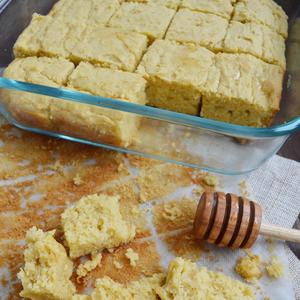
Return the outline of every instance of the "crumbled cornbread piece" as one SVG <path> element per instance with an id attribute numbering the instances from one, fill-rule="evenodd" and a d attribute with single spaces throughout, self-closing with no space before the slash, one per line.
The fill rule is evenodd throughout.
<path id="1" fill-rule="evenodd" d="M 102 257 L 102 254 L 96 252 L 91 254 L 91 260 L 89 260 L 81 264 L 77 267 L 76 273 L 79 279 L 80 278 L 84 277 L 88 274 L 87 273 L 93 270 L 98 266 L 100 265 Z"/>
<path id="2" fill-rule="evenodd" d="M 268 275 L 273 278 L 277 279 L 283 276 L 284 272 L 284 267 L 282 263 L 278 257 L 276 256 L 272 256 L 270 261 L 266 266 L 266 270 Z"/>
<path id="3" fill-rule="evenodd" d="M 252 289 L 246 285 L 238 281 L 219 273 L 210 272 L 204 267 L 199 269 L 196 264 L 181 258 L 177 258 L 170 263 L 165 281 L 161 287 L 156 288 L 156 291 L 162 300 L 183 299 L 187 300 L 202 299 L 226 299 L 230 300 L 251 299 L 255 299 Z"/>
<path id="4" fill-rule="evenodd" d="M 21 81 L 55 87 L 62 87 L 66 82 L 69 76 L 74 69 L 74 65 L 66 60 L 54 58 L 36 57 L 29 57 L 27 58 L 16 58 L 5 70 L 3 76 L 9 78 Z M 50 130 L 53 129 L 52 121 L 50 120 L 49 107 L 54 100 L 53 98 L 37 94 L 23 92 L 20 98 L 20 91 L 8 90 L 1 90 L 1 102 L 6 105 L 7 109 L 17 121 L 24 125 Z"/>
<path id="5" fill-rule="evenodd" d="M 173 19 L 169 28 L 166 35 L 166 39 L 175 41 L 181 43 L 185 43 L 194 44 L 200 46 L 206 47 L 213 51 L 222 50 L 222 43 L 225 37 L 229 21 L 221 17 L 212 14 L 208 14 L 200 12 L 191 11 L 187 9 L 180 9 Z"/>
<path id="6" fill-rule="evenodd" d="M 210 186 L 215 187 L 219 185 L 219 178 L 215 175 L 209 174 L 205 174 L 203 178 L 204 183 Z"/>
<path id="7" fill-rule="evenodd" d="M 124 267 L 123 264 L 116 260 L 113 261 L 114 266 L 118 269 L 122 269 Z"/>
<path id="8" fill-rule="evenodd" d="M 88 295 L 78 294 L 76 294 L 72 296 L 71 300 L 91 300 L 91 297 Z"/>
<path id="9" fill-rule="evenodd" d="M 79 44 L 76 45 L 72 50 L 71 59 L 76 62 L 85 61 L 101 66 L 126 71 L 134 71 L 143 54 L 147 46 L 147 36 L 134 32 L 125 31 L 121 29 L 107 28 L 89 27 L 85 32 Z"/>
<path id="10" fill-rule="evenodd" d="M 173 221 L 175 220 L 182 215 L 182 212 L 177 205 L 177 203 L 171 202 L 164 204 L 164 210 L 162 214 L 163 217 L 168 220 Z"/>
<path id="11" fill-rule="evenodd" d="M 64 299 L 69 299 L 75 292 L 75 288 L 73 284 L 69 279 L 72 275 L 73 263 L 68 257 L 66 251 L 62 245 L 57 242 L 54 238 L 55 231 L 45 232 L 33 226 L 27 233 L 26 236 L 27 248 L 24 253 L 25 265 L 18 274 L 18 278 L 21 280 L 23 288 L 19 296 L 32 299 L 55 299 L 59 300 Z"/>
<path id="12" fill-rule="evenodd" d="M 95 287 L 91 295 L 92 300 L 106 299 L 123 300 L 141 300 L 139 299 L 155 300 L 157 299 L 156 288 L 161 286 L 164 276 L 161 274 L 156 274 L 150 277 L 146 277 L 136 281 L 130 283 L 126 286 L 121 284 L 114 281 L 108 277 L 97 279 Z"/>
<path id="13" fill-rule="evenodd" d="M 74 185 L 78 186 L 82 184 L 83 182 L 79 174 L 76 174 L 74 178 L 73 177 L 73 181 Z"/>
<path id="14" fill-rule="evenodd" d="M 130 263 L 131 266 L 134 267 L 136 266 L 138 259 L 139 261 L 139 257 L 138 253 L 134 252 L 135 251 L 131 248 L 128 248 L 126 251 L 125 256 L 129 259 Z"/>
<path id="15" fill-rule="evenodd" d="M 261 260 L 259 256 L 251 254 L 246 256 L 242 257 L 239 258 L 235 267 L 235 271 L 248 282 L 254 282 L 262 276 L 261 265 Z"/>
<path id="16" fill-rule="evenodd" d="M 210 1 L 204 0 L 183 0 L 181 6 L 181 7 L 190 9 L 191 10 L 198 11 L 206 13 L 210 13 L 218 15 L 227 19 L 230 19 L 233 9 L 232 1 L 230 0 L 208 0 Z"/>
<path id="17" fill-rule="evenodd" d="M 240 194 L 244 197 L 249 197 L 250 193 L 249 193 L 247 188 L 247 184 L 245 180 L 241 181 L 239 184 L 240 190 Z"/>
<path id="18" fill-rule="evenodd" d="M 67 20 L 74 23 L 83 22 L 89 25 L 95 25 L 99 26 L 104 25 L 108 22 L 112 15 L 116 12 L 120 5 L 118 0 L 103 0 L 99 1 L 91 0 L 86 0 L 83 2 L 79 2 L 76 0 L 60 0 L 54 5 L 49 14 L 52 18 L 53 17 L 57 19 Z"/>
<path id="19" fill-rule="evenodd" d="M 120 212 L 119 203 L 119 198 L 114 196 L 100 195 L 90 195 L 80 199 L 74 206 L 65 210 L 61 217 L 65 238 L 70 251 L 70 256 L 73 258 L 88 254 L 96 251 L 100 251 L 106 248 L 114 247 L 127 242 L 133 238 L 135 234 L 135 229 L 132 225 L 125 223 Z"/>
<path id="20" fill-rule="evenodd" d="M 288 18 L 284 11 L 275 1 L 269 0 L 241 0 L 237 2 L 235 7 L 233 19 L 244 23 L 247 22 L 253 22 L 261 24 L 268 26 L 286 38 L 288 33 L 288 24 L 287 20 Z"/>
<path id="21" fill-rule="evenodd" d="M 172 9 L 177 9 L 181 1 L 182 0 L 126 0 L 126 2 L 138 2 L 142 3 L 158 5 L 165 6 Z"/>
<path id="22" fill-rule="evenodd" d="M 280 66 L 284 69 L 286 68 L 285 49 L 285 41 L 283 37 L 268 27 L 259 24 L 253 23 L 243 23 L 232 21 L 229 26 L 224 43 L 224 51 L 229 52 L 238 53 L 242 53 L 251 54 L 263 60 L 268 63 L 275 64 Z"/>
<path id="23" fill-rule="evenodd" d="M 205 90 L 205 94 L 202 99 L 202 103 L 201 116 L 208 118 L 247 126 L 264 127 L 269 126 L 273 119 L 274 115 L 278 112 L 282 89 L 282 83 L 284 71 L 278 66 L 268 64 L 250 55 L 242 54 L 232 54 L 218 53 L 215 57 L 215 65 L 210 70 Z"/>
<path id="24" fill-rule="evenodd" d="M 92 140 L 97 140 L 103 142 L 112 143 L 116 145 L 127 145 L 131 143 L 133 137 L 138 129 L 140 119 L 136 116 L 116 110 L 106 109 L 91 105 L 78 104 L 68 101 L 58 101 L 50 107 L 50 112 L 52 121 L 58 124 L 60 132 L 75 134 L 80 137 L 87 137 Z M 146 82 L 141 75 L 96 67 L 87 63 L 80 63 L 69 78 L 68 87 L 75 90 L 90 93 L 90 94 L 113 98 L 139 104 L 145 104 L 145 88 Z"/>
<path id="25" fill-rule="evenodd" d="M 147 51 L 138 67 L 137 72 L 143 75 L 148 82 L 146 93 L 149 104 L 161 108 L 194 115 L 198 115 L 200 103 L 200 94 L 201 88 L 205 83 L 207 79 L 209 69 L 213 63 L 213 58 L 214 54 L 207 49 L 199 47 L 178 45 L 170 41 L 156 40 Z"/>
<path id="26" fill-rule="evenodd" d="M 163 38 L 168 27 L 174 14 L 175 14 L 175 10 L 170 9 L 166 7 L 157 5 L 151 5 L 140 3 L 126 3 L 128 2 L 122 4 L 120 8 L 117 12 L 111 19 L 109 22 L 109 27 L 114 27 L 121 28 L 125 30 L 133 31 L 147 35 L 152 42 L 155 39 Z"/>

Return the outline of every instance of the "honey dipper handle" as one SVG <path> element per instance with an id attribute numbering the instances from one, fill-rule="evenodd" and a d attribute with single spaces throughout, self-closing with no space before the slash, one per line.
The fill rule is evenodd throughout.
<path id="1" fill-rule="evenodd" d="M 280 227 L 273 225 L 265 224 L 261 224 L 260 230 L 260 234 L 261 234 L 268 237 L 276 238 L 282 240 L 293 242 L 300 243 L 300 230 L 293 229 L 289 229 Z"/>

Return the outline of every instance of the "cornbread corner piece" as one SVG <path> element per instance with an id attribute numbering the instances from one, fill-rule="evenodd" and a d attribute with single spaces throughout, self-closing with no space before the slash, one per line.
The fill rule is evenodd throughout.
<path id="1" fill-rule="evenodd" d="M 181 7 L 196 11 L 214 14 L 223 17 L 227 19 L 230 19 L 233 12 L 233 8 L 232 1 L 230 0 L 209 0 L 211 1 L 203 0 L 183 0 L 180 6 Z"/>
<path id="2" fill-rule="evenodd" d="M 139 299 L 156 300 L 157 297 L 156 289 L 162 285 L 163 279 L 166 277 L 162 274 L 155 274 L 150 277 L 145 277 L 140 279 L 136 281 L 130 282 L 127 286 L 114 281 L 110 277 L 105 277 L 96 280 L 96 284 L 94 289 L 91 295 L 91 300 L 105 299 L 124 300 L 122 299 L 131 300 Z"/>
<path id="3" fill-rule="evenodd" d="M 109 26 L 112 27 L 121 28 L 125 30 L 132 31 L 144 34 L 148 36 L 151 42 L 155 39 L 163 38 L 171 21 L 171 20 L 175 13 L 175 10 L 162 6 L 156 5 L 151 5 L 140 3 L 134 3 L 126 2 L 121 5 L 119 10 L 114 15 L 109 22 Z"/>
<path id="4" fill-rule="evenodd" d="M 206 82 L 209 70 L 213 63 L 214 54 L 210 51 L 204 48 L 198 47 L 191 45 L 178 45 L 173 42 L 164 40 L 156 40 L 147 51 L 136 71 L 144 76 L 148 82 L 146 92 L 148 101 L 150 105 L 187 114 L 198 115 L 201 95 L 201 88 Z"/>
<path id="5" fill-rule="evenodd" d="M 80 43 L 75 46 L 72 51 L 71 59 L 78 63 L 81 61 L 87 61 L 98 66 L 126 71 L 134 71 L 144 52 L 146 50 L 148 41 L 146 36 L 135 32 L 130 32 L 119 29 L 105 27 L 101 28 L 90 26 L 84 33 L 84 35 Z"/>
<path id="6" fill-rule="evenodd" d="M 49 14 L 49 16 L 66 21 L 73 22 L 71 23 L 85 22 L 89 25 L 96 25 L 98 26 L 105 25 L 120 6 L 119 1 L 117 0 L 103 0 L 99 1 L 89 0 L 82 1 L 72 0 L 60 0 L 54 5 Z"/>
<path id="7" fill-rule="evenodd" d="M 54 87 L 62 87 L 66 82 L 69 75 L 74 69 L 74 65 L 70 62 L 64 59 L 40 57 L 29 57 L 25 58 L 17 58 L 5 69 L 3 77 L 26 82 Z M 37 94 L 3 89 L 1 92 L 1 100 L 16 121 L 24 125 L 41 128 L 42 129 L 51 130 L 53 126 L 49 114 L 49 108 L 50 104 L 53 100 L 53 98 Z"/>
<path id="8" fill-rule="evenodd" d="M 66 251 L 63 246 L 54 239 L 55 230 L 53 231 L 45 232 L 33 226 L 27 233 L 26 236 L 27 247 L 24 253 L 25 265 L 23 269 L 17 274 L 22 283 L 23 289 L 20 294 L 21 297 L 33 299 L 70 299 L 75 292 L 75 287 L 69 278 L 71 277 L 73 269 L 73 263 L 68 257 Z"/>
<path id="9" fill-rule="evenodd" d="M 221 17 L 216 15 L 193 11 L 186 9 L 180 9 L 176 14 L 171 23 L 166 35 L 166 39 L 175 41 L 179 43 L 188 43 L 197 45 L 205 47 L 213 51 L 218 51 L 222 50 L 222 44 L 225 37 L 229 21 Z"/>
<path id="10" fill-rule="evenodd" d="M 142 3 L 158 5 L 165 6 L 172 9 L 177 9 L 181 1 L 182 0 L 126 0 L 126 2 L 138 2 Z"/>
<path id="11" fill-rule="evenodd" d="M 165 282 L 162 286 L 157 288 L 156 290 L 161 300 L 184 299 L 190 300 L 195 299 L 229 299 L 233 300 L 248 299 L 255 299 L 253 291 L 250 287 L 243 283 L 226 276 L 220 273 L 209 272 L 205 267 L 198 268 L 196 264 L 178 257 L 171 262 L 169 266 Z"/>
<path id="12" fill-rule="evenodd" d="M 260 24 L 252 23 L 243 23 L 232 21 L 229 26 L 224 43 L 224 49 L 226 52 L 237 53 L 242 53 L 251 54 L 259 58 L 268 63 L 275 64 L 281 66 L 285 70 L 286 66 L 285 51 L 285 41 L 283 37 L 268 27 Z"/>
<path id="13" fill-rule="evenodd" d="M 218 53 L 215 58 L 215 65 L 210 71 L 202 100 L 201 116 L 207 118 L 242 125 L 257 127 L 265 127 L 269 126 L 279 109 L 284 71 L 279 66 L 268 64 L 250 55 L 244 54 L 230 54 Z"/>
<path id="14" fill-rule="evenodd" d="M 51 118 L 54 124 L 58 124 L 58 131 L 78 136 L 79 137 L 111 144 L 119 146 L 126 146 L 130 144 L 138 130 L 140 119 L 138 116 L 117 110 L 107 109 L 91 105 L 79 104 L 67 101 L 57 101 L 51 105 L 50 110 Z M 88 63 L 81 62 L 69 78 L 68 88 L 78 91 L 80 91 L 94 95 L 122 100 L 128 102 L 144 105 L 146 101 L 145 90 L 146 82 L 141 75 L 137 74 L 96 67 Z"/>
<path id="15" fill-rule="evenodd" d="M 253 22 L 265 25 L 277 32 L 285 38 L 287 38 L 288 34 L 288 18 L 286 14 L 282 8 L 276 3 L 272 0 L 242 0 L 237 2 L 236 6 L 234 11 L 233 20 L 239 21 L 244 23 L 247 22 Z"/>
<path id="16" fill-rule="evenodd" d="M 135 237 L 135 230 L 134 226 L 125 222 L 121 214 L 119 204 L 119 198 L 115 196 L 99 195 L 90 195 L 80 199 L 74 206 L 65 210 L 61 217 L 63 229 L 66 241 L 70 251 L 70 257 L 74 258 L 97 251 L 101 251 L 106 248 L 112 248 L 128 242 Z"/>

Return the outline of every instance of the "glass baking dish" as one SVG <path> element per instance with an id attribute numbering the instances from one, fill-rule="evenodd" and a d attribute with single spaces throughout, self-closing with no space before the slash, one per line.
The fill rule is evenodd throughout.
<path id="1" fill-rule="evenodd" d="M 290 36 L 287 43 L 287 66 L 280 112 L 270 128 L 255 128 L 235 125 L 126 102 L 92 95 L 71 90 L 33 84 L 0 77 L 0 87 L 2 91 L 6 89 L 13 90 L 22 97 L 28 93 L 39 94 L 49 96 L 56 101 L 67 101 L 80 104 L 84 109 L 92 106 L 101 107 L 107 114 L 120 113 L 128 120 L 135 118 L 141 124 L 129 144 L 123 144 L 109 137 L 97 133 L 87 134 L 84 123 L 76 129 L 58 122 L 49 132 L 49 127 L 44 128 L 42 123 L 38 125 L 25 118 L 19 117 L 23 114 L 14 114 L 6 105 L 1 104 L 0 111 L 9 122 L 20 128 L 38 133 L 124 152 L 162 160 L 188 166 L 225 174 L 239 174 L 248 172 L 255 169 L 277 152 L 290 135 L 300 129 L 300 7 L 300 3 L 296 0 L 278 1 L 286 11 L 289 16 L 290 28 Z M 13 59 L 12 47 L 18 36 L 29 23 L 33 12 L 46 14 L 56 1 L 46 1 L 24 0 L 22 1 L 12 1 L 0 15 L 0 67 L 2 71 Z"/>

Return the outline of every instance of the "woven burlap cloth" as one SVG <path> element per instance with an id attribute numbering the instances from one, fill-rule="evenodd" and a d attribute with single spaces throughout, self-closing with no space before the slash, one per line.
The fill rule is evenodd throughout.
<path id="1" fill-rule="evenodd" d="M 300 212 L 300 163 L 277 156 L 275 156 L 259 169 L 247 176 L 247 181 L 251 195 L 254 199 L 262 205 L 264 212 L 264 221 L 274 224 L 292 228 Z M 296 296 L 296 299 L 300 299 L 300 261 L 286 245 L 286 250 L 289 262 L 290 275 L 292 280 Z"/>

